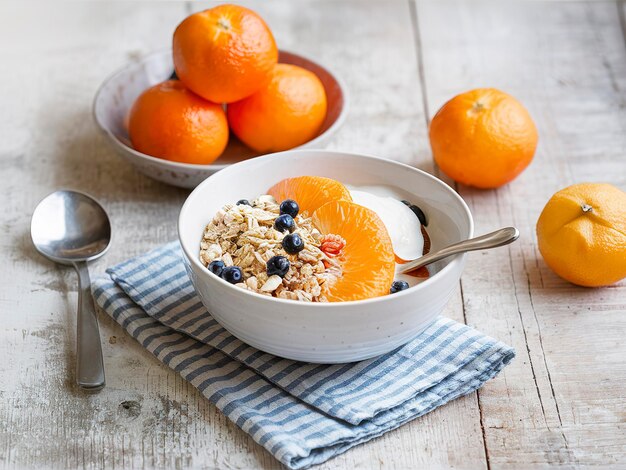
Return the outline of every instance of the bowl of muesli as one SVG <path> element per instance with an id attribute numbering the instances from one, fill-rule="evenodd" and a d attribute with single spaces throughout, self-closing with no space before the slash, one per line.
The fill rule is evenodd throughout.
<path id="1" fill-rule="evenodd" d="M 396 275 L 396 265 L 472 236 L 473 222 L 468 207 L 454 190 L 433 176 L 409 166 L 378 157 L 321 150 L 294 150 L 265 156 L 236 164 L 209 177 L 192 192 L 181 209 L 178 228 L 185 266 L 198 295 L 210 314 L 232 334 L 248 344 L 263 351 L 294 360 L 321 363 L 339 363 L 356 361 L 384 354 L 405 343 L 423 330 L 441 313 L 458 284 L 465 261 L 465 255 L 450 257 L 411 275 Z"/>

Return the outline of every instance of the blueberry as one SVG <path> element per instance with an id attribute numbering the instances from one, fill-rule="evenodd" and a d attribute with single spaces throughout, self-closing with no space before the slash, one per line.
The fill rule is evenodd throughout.
<path id="1" fill-rule="evenodd" d="M 392 284 L 390 291 L 391 294 L 408 289 L 410 287 L 408 283 L 405 281 L 394 281 Z"/>
<path id="2" fill-rule="evenodd" d="M 294 218 L 296 217 L 299 211 L 299 207 L 297 203 L 293 200 L 289 199 L 283 201 L 280 205 L 280 213 L 283 214 L 287 214 Z"/>
<path id="3" fill-rule="evenodd" d="M 267 272 L 268 276 L 274 275 L 278 275 L 282 278 L 286 275 L 290 267 L 290 262 L 286 257 L 282 256 L 274 256 L 267 261 Z"/>
<path id="4" fill-rule="evenodd" d="M 293 232 L 295 228 L 295 222 L 292 216 L 288 214 L 282 214 L 277 217 L 274 223 L 274 228 L 281 232 L 289 231 L 287 232 Z"/>
<path id="5" fill-rule="evenodd" d="M 423 211 L 417 206 L 412 204 L 409 207 L 414 213 L 418 218 L 421 224 L 426 227 L 428 224 L 426 217 Z"/>
<path id="6" fill-rule="evenodd" d="M 208 269 L 213 273 L 217 275 L 217 276 L 221 276 L 224 268 L 225 266 L 224 262 L 220 260 L 214 260 L 208 265 Z"/>
<path id="7" fill-rule="evenodd" d="M 243 278 L 243 274 L 241 268 L 237 266 L 228 266 L 223 269 L 221 276 L 223 279 L 230 283 L 235 284 L 242 282 Z"/>
<path id="8" fill-rule="evenodd" d="M 285 236 L 282 241 L 282 245 L 286 252 L 290 254 L 296 254 L 301 251 L 304 247 L 304 242 L 300 236 L 296 233 L 292 233 Z"/>
<path id="9" fill-rule="evenodd" d="M 251 206 L 251 204 L 248 200 L 244 199 L 240 199 L 242 200 L 237 201 L 236 205 L 246 205 Z"/>

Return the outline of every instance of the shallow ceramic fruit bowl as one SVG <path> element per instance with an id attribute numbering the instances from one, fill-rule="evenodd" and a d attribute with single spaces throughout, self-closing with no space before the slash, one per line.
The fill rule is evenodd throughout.
<path id="1" fill-rule="evenodd" d="M 405 343 L 426 328 L 443 309 L 458 284 L 465 261 L 465 255 L 456 255 L 429 266 L 431 277 L 423 283 L 402 292 L 368 300 L 336 303 L 308 303 L 274 298 L 247 291 L 226 282 L 208 271 L 199 260 L 200 242 L 205 226 L 223 205 L 242 199 L 253 199 L 284 178 L 305 175 L 325 176 L 356 186 L 382 185 L 392 190 L 399 198 L 414 202 L 424 211 L 429 221 L 428 230 L 434 250 L 471 237 L 473 233 L 473 221 L 468 207 L 455 191 L 438 179 L 420 170 L 382 158 L 322 150 L 295 150 L 260 157 L 233 165 L 209 177 L 190 194 L 181 210 L 178 223 L 179 240 L 183 249 L 185 266 L 193 284 L 203 303 L 216 320 L 241 340 L 259 349 L 279 356 L 307 362 L 336 363 L 356 361 L 384 354 Z"/>
<path id="2" fill-rule="evenodd" d="M 170 50 L 156 52 L 126 66 L 107 79 L 97 91 L 93 105 L 93 113 L 96 122 L 114 149 L 141 172 L 157 180 L 180 187 L 193 188 L 210 175 L 235 163 L 249 159 L 258 155 L 239 141 L 231 134 L 229 143 L 223 155 L 211 165 L 202 165 L 173 162 L 148 155 L 137 151 L 132 148 L 128 135 L 126 119 L 130 108 L 138 96 L 146 89 L 169 78 L 174 69 Z M 305 57 L 289 52 L 280 50 L 279 62 L 297 65 L 314 72 L 322 81 L 327 95 L 328 105 L 327 116 L 317 137 L 297 148 L 319 148 L 324 146 L 343 123 L 347 114 L 348 106 L 348 98 L 346 88 L 342 81 L 334 72 Z"/>

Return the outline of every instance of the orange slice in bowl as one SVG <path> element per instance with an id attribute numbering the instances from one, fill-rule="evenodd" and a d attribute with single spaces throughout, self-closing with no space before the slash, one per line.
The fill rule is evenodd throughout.
<path id="1" fill-rule="evenodd" d="M 312 215 L 314 226 L 324 234 L 337 234 L 347 241 L 339 258 L 343 274 L 329 288 L 327 297 L 330 302 L 361 300 L 389 294 L 390 287 L 394 279 L 395 269 L 395 257 L 391 239 L 384 224 L 378 215 L 373 211 L 350 201 L 331 201 L 316 210 Z"/>
<path id="2" fill-rule="evenodd" d="M 352 200 L 349 190 L 341 183 L 335 180 L 328 178 L 316 176 L 300 176 L 282 180 L 269 189 L 268 194 L 272 195 L 276 200 L 279 203 L 287 199 L 295 200 L 298 204 L 301 212 L 306 211 L 310 215 L 317 209 L 323 205 L 331 201 L 345 200 L 350 201 Z"/>

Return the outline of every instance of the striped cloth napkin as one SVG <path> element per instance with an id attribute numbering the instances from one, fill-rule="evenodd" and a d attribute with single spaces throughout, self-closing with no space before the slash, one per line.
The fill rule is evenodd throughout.
<path id="1" fill-rule="evenodd" d="M 440 317 L 425 331 L 409 343 L 381 357 L 350 364 L 324 365 L 296 362 L 265 353 L 243 343 L 222 328 L 205 309 L 196 295 L 184 268 L 178 243 L 174 242 L 106 270 L 108 275 L 94 280 L 93 291 L 98 305 L 155 356 L 191 383 L 229 418 L 286 466 L 293 469 L 302 469 L 325 461 L 356 445 L 381 435 L 456 398 L 474 391 L 500 371 L 515 356 L 512 348 L 459 323 Z"/>

